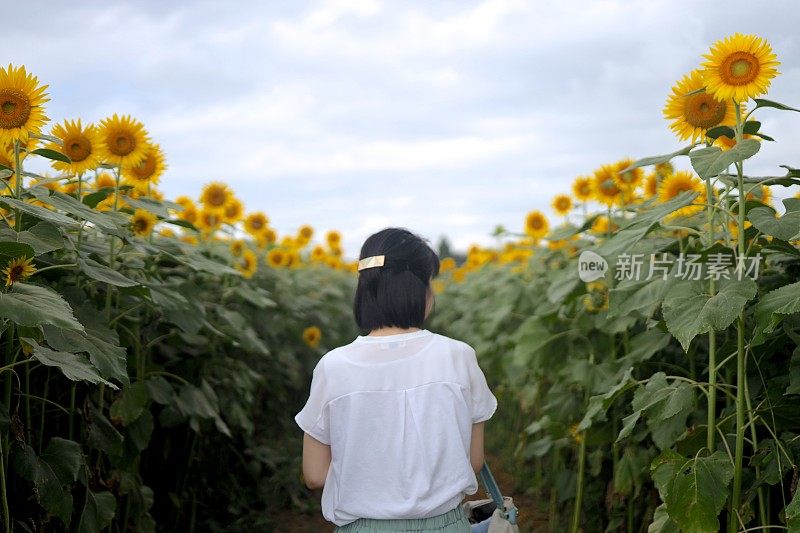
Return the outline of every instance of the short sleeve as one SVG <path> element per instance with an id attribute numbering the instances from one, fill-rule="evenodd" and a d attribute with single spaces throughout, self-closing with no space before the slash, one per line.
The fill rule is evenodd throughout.
<path id="1" fill-rule="evenodd" d="M 327 378 L 324 371 L 323 359 L 320 360 L 314 369 L 310 389 L 309 397 L 305 405 L 301 411 L 295 415 L 295 421 L 303 431 L 324 444 L 330 445 L 328 394 Z"/>
<path id="2" fill-rule="evenodd" d="M 497 406 L 497 400 L 489 388 L 484 374 L 478 363 L 475 350 L 471 347 L 468 348 L 468 367 L 471 401 L 472 399 L 472 424 L 485 421 L 491 418 L 496 410 Z"/>

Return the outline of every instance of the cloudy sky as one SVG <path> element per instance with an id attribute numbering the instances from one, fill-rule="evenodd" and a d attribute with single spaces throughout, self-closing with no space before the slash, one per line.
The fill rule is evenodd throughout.
<path id="1" fill-rule="evenodd" d="M 674 81 L 697 66 L 713 41 L 735 32 L 756 33 L 768 39 L 782 64 L 768 97 L 800 107 L 800 5 L 795 1 L 630 1 L 412 0 L 229 1 L 102 1 L 45 2 L 40 0 L 5 4 L 1 44 L 7 63 L 24 64 L 49 87 L 48 115 L 54 122 L 73 117 L 95 122 L 115 112 L 138 117 L 167 154 L 169 168 L 160 186 L 169 199 L 181 194 L 197 197 L 204 183 L 220 179 L 231 185 L 249 210 L 264 210 L 280 235 L 309 222 L 319 234 L 331 228 L 343 232 L 346 257 L 356 257 L 365 237 L 386 226 L 404 226 L 435 243 L 446 234 L 457 249 L 494 242 L 490 234 L 498 223 L 520 232 L 526 212 L 541 208 L 557 224 L 549 203 L 555 194 L 568 191 L 574 178 L 610 161 L 669 152 L 681 147 L 662 117 L 662 107 Z M 800 165 L 800 114 L 766 110 L 756 115 L 779 143 L 767 143 L 749 168 L 764 174 L 782 172 L 778 164 Z M 794 189 L 777 189 L 778 198 L 794 194 Z"/>

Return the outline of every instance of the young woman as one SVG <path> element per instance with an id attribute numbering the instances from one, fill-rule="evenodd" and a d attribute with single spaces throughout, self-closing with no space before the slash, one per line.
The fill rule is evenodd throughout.
<path id="1" fill-rule="evenodd" d="M 345 533 L 394 531 L 437 532 L 471 532 L 471 527 L 461 506 L 465 495 L 477 493 L 477 475 L 484 463 L 484 424 L 495 412 L 497 403 L 478 364 L 475 350 L 464 342 L 422 329 L 434 303 L 431 282 L 439 272 L 439 258 L 423 239 L 403 228 L 388 228 L 370 236 L 362 245 L 354 304 L 355 322 L 366 335 L 359 335 L 350 343 L 327 352 L 314 368 L 308 402 L 294 420 L 305 431 L 303 445 L 303 476 L 309 489 L 322 489 L 322 516 L 337 525 L 333 531 Z"/>

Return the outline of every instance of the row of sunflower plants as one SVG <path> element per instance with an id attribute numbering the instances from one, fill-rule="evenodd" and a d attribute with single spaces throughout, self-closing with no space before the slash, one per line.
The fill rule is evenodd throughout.
<path id="1" fill-rule="evenodd" d="M 313 367 L 324 347 L 354 336 L 352 325 L 337 318 L 348 313 L 354 265 L 343 260 L 340 234 L 330 230 L 323 244 L 312 245 L 313 227 L 303 225 L 295 235 L 278 236 L 263 212 L 244 213 L 244 205 L 223 182 L 206 184 L 197 202 L 186 196 L 168 202 L 156 187 L 167 165 L 160 147 L 152 142 L 143 124 L 129 116 L 110 116 L 96 126 L 73 119 L 55 125 L 45 134 L 47 89 L 22 66 L 0 68 L 0 267 L 4 283 L 0 295 L 0 518 L 3 531 L 224 531 L 269 530 L 275 511 L 290 504 L 314 508 L 299 475 L 298 432 L 291 415 L 301 408 Z M 27 170 L 48 165 L 57 175 Z"/>
<path id="2" fill-rule="evenodd" d="M 505 399 L 509 411 L 501 414 L 503 439 L 513 443 L 520 488 L 534 491 L 548 512 L 551 531 L 703 532 L 800 531 L 800 496 L 797 485 L 800 456 L 800 351 L 796 348 L 800 334 L 800 197 L 784 198 L 782 215 L 773 205 L 772 188 L 800 185 L 800 169 L 779 161 L 774 176 L 753 176 L 744 169 L 765 142 L 774 142 L 753 114 L 799 110 L 764 97 L 779 64 L 766 39 L 736 33 L 714 44 L 700 67 L 675 84 L 663 112 L 679 139 L 692 143 L 673 153 L 601 166 L 591 176 L 578 178 L 572 189 L 583 210 L 553 229 L 539 210 L 527 215 L 524 235 L 499 229 L 498 236 L 523 237 L 532 253 L 522 269 L 507 260 L 486 260 L 439 293 L 438 327 L 475 345 L 493 388 Z M 554 199 L 553 208 L 563 214 L 574 209 L 570 197 Z M 676 171 L 673 165 L 682 160 L 694 171 Z M 590 213 L 589 201 L 604 207 Z"/>

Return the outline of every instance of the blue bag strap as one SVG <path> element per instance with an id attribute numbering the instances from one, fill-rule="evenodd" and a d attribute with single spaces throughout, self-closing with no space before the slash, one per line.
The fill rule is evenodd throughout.
<path id="1" fill-rule="evenodd" d="M 506 513 L 504 499 L 492 475 L 487 463 L 484 463 L 480 473 L 482 483 L 500 511 L 512 525 L 517 525 L 517 508 L 513 505 Z"/>

